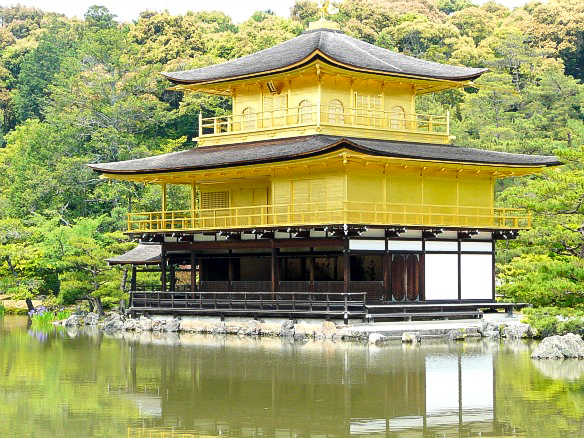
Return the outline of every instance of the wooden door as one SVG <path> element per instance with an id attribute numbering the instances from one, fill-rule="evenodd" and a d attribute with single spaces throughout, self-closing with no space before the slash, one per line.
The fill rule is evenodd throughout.
<path id="1" fill-rule="evenodd" d="M 416 254 L 411 254 L 407 256 L 406 266 L 407 268 L 407 299 L 410 301 L 416 301 L 419 296 L 419 273 L 420 275 L 419 266 L 419 256 Z"/>
<path id="2" fill-rule="evenodd" d="M 407 281 L 407 275 L 406 255 L 402 254 L 392 254 L 391 271 L 391 284 L 392 296 L 394 301 L 402 301 L 406 295 Z"/>
<path id="3" fill-rule="evenodd" d="M 415 301 L 419 299 L 420 285 L 420 256 L 417 254 L 393 254 L 391 260 L 391 298 L 395 301 Z"/>

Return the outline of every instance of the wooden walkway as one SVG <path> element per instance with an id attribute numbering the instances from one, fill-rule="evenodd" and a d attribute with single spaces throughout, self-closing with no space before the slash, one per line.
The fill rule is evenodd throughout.
<path id="1" fill-rule="evenodd" d="M 366 292 L 268 292 L 204 292 L 133 291 L 131 295 L 130 310 L 132 314 L 198 315 L 214 316 L 282 317 L 293 319 L 304 317 L 309 318 L 340 319 L 347 321 L 351 319 L 360 319 L 366 322 L 406 320 L 458 319 L 478 318 L 482 317 L 484 309 L 503 309 L 511 315 L 514 308 L 527 307 L 526 303 L 502 303 L 490 300 L 470 302 L 451 301 L 429 302 L 406 302 L 379 304 L 366 304 Z"/>
<path id="2" fill-rule="evenodd" d="M 234 316 L 279 316 L 293 319 L 299 317 L 311 317 L 331 319 L 344 319 L 357 318 L 364 319 L 366 315 L 366 308 L 365 303 L 366 293 L 337 293 L 290 292 L 173 292 L 149 291 L 151 292 L 131 292 L 130 312 L 135 313 L 199 315 Z"/>

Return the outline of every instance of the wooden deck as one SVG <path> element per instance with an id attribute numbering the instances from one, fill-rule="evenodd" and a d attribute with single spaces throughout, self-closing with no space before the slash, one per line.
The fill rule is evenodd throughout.
<path id="1" fill-rule="evenodd" d="M 366 307 L 365 303 L 366 293 L 289 292 L 173 292 L 152 291 L 148 292 L 131 292 L 130 312 L 137 313 L 199 315 L 232 316 L 275 316 L 288 317 L 292 319 L 296 317 L 308 317 L 332 319 L 366 318 Z"/>
<path id="2" fill-rule="evenodd" d="M 253 291 L 237 292 L 217 291 L 179 292 L 157 291 L 132 291 L 129 311 L 133 314 L 199 315 L 227 317 L 228 316 L 269 317 L 343 319 L 346 323 L 350 319 L 360 319 L 366 322 L 404 320 L 408 321 L 416 320 L 481 318 L 485 309 L 503 309 L 511 315 L 514 308 L 522 308 L 529 305 L 524 303 L 502 303 L 491 300 L 470 302 L 451 301 L 431 302 L 395 302 L 383 304 L 367 304 L 367 292 L 295 292 L 289 291 L 277 292 Z"/>

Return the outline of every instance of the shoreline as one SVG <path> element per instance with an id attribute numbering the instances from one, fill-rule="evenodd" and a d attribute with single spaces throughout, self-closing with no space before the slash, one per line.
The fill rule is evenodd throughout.
<path id="1" fill-rule="evenodd" d="M 139 318 L 127 318 L 116 313 L 111 313 L 100 319 L 96 313 L 79 312 L 72 315 L 66 320 L 53 322 L 53 324 L 73 327 L 94 326 L 107 333 L 118 332 L 137 332 L 215 334 L 285 338 L 292 338 L 296 340 L 312 339 L 319 340 L 330 339 L 336 341 L 358 341 L 379 344 L 389 341 L 399 340 L 409 343 L 417 343 L 425 339 L 444 339 L 452 341 L 463 341 L 468 338 L 511 339 L 532 339 L 536 333 L 529 325 L 521 323 L 517 317 L 510 318 L 503 314 L 485 314 L 485 318 L 469 320 L 452 320 L 376 323 L 361 323 L 346 325 L 341 322 L 318 320 L 302 320 L 294 321 L 282 318 L 255 320 L 248 318 L 237 318 L 201 317 L 140 316 Z"/>

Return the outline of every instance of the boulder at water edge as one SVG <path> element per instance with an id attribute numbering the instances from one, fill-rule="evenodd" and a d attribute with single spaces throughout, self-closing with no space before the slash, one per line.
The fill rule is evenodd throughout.
<path id="1" fill-rule="evenodd" d="M 531 357 L 535 359 L 558 359 L 573 358 L 584 359 L 584 342 L 580 336 L 570 333 L 563 336 L 558 336 L 558 335 L 544 338 L 532 354 Z"/>
<path id="2" fill-rule="evenodd" d="M 503 330 L 502 336 L 508 339 L 521 339 L 532 338 L 534 333 L 530 325 L 521 323 L 516 324 L 512 324 L 504 327 Z"/>
<path id="3" fill-rule="evenodd" d="M 75 327 L 81 325 L 82 321 L 81 319 L 78 315 L 74 314 L 73 313 L 64 323 L 64 325 L 68 327 Z"/>
<path id="4" fill-rule="evenodd" d="M 402 335 L 402 343 L 409 343 L 416 344 L 421 342 L 421 336 L 419 332 L 403 332 Z"/>
<path id="5" fill-rule="evenodd" d="M 91 312 L 85 316 L 84 321 L 85 325 L 88 325 L 93 326 L 97 325 L 99 320 L 99 316 L 95 313 Z"/>
<path id="6" fill-rule="evenodd" d="M 368 339 L 369 344 L 379 345 L 387 341 L 387 338 L 383 335 L 379 333 L 370 333 Z"/>

